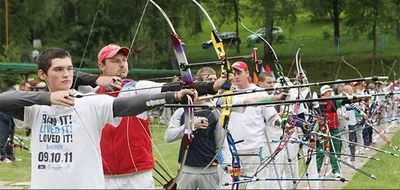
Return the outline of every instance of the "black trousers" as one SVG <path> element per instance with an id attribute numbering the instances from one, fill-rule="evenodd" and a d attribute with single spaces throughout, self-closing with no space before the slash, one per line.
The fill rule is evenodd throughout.
<path id="1" fill-rule="evenodd" d="M 354 131 L 355 127 L 354 125 L 348 125 L 348 127 L 349 131 L 353 131 L 349 133 L 349 141 L 354 142 L 356 142 L 356 132 Z M 350 143 L 349 145 L 351 154 L 351 160 L 354 161 L 355 159 L 355 145 L 354 143 Z"/>
<path id="2" fill-rule="evenodd" d="M 15 125 L 12 117 L 10 117 L 0 112 L 0 160 L 5 160 L 3 159 L 7 158 L 11 160 L 14 160 L 13 147 L 10 145 L 14 144 L 13 139 L 14 139 L 15 129 Z"/>

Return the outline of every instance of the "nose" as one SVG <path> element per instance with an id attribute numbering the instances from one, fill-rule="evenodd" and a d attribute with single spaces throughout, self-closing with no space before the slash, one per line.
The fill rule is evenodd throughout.
<path id="1" fill-rule="evenodd" d="M 64 69 L 63 72 L 62 78 L 63 77 L 64 78 L 68 78 L 70 75 L 70 73 L 68 69 Z"/>

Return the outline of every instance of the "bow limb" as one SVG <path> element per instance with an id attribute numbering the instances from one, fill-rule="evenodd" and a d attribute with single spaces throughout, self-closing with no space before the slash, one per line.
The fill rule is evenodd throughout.
<path id="1" fill-rule="evenodd" d="M 205 9 L 196 0 L 192 0 L 192 2 L 196 4 L 199 7 L 206 17 L 210 24 L 212 29 L 211 34 L 211 38 L 215 52 L 216 52 L 217 56 L 223 64 L 221 66 L 221 76 L 225 75 L 228 80 L 229 76 L 232 72 L 230 64 L 226 56 L 225 50 L 224 47 L 223 42 L 219 36 L 217 34 L 218 32 L 211 18 Z M 231 88 L 231 87 L 230 83 L 227 83 L 222 86 L 222 88 L 227 90 Z"/>
<path id="2" fill-rule="evenodd" d="M 274 63 L 277 70 L 277 75 L 280 77 L 284 77 L 283 69 L 277 56 L 274 49 L 273 48 L 267 40 L 265 39 L 260 35 L 247 28 L 242 22 L 240 18 L 239 21 L 241 25 L 244 29 L 260 38 L 262 41 L 268 45 L 273 55 L 274 59 Z M 287 84 L 287 83 L 282 81 L 286 86 Z"/>
<path id="3" fill-rule="evenodd" d="M 100 10 L 101 0 L 99 0 L 97 7 L 92 24 L 91 25 L 91 26 L 87 41 L 86 42 L 85 48 L 80 62 L 79 66 L 77 70 L 79 71 L 81 68 L 83 64 L 84 58 L 86 54 L 88 47 L 93 31 L 97 18 L 98 14 Z M 72 88 L 73 90 L 76 86 L 77 80 L 79 75 L 78 73 L 75 77 L 75 80 L 72 86 Z"/>
<path id="4" fill-rule="evenodd" d="M 336 73 L 335 80 L 339 79 L 338 78 L 341 67 L 342 63 L 341 63 L 338 68 L 337 72 Z"/>
<path id="5" fill-rule="evenodd" d="M 302 57 L 299 58 L 299 53 L 303 46 L 304 48 L 304 45 L 303 44 L 301 45 L 300 46 L 296 52 L 295 59 L 297 72 L 297 76 L 295 77 L 297 77 L 299 81 L 297 81 L 301 84 L 305 83 L 306 81 L 307 83 L 307 77 L 306 77 L 303 69 L 301 63 L 301 59 Z M 302 79 L 304 78 L 305 80 Z M 300 89 L 299 92 L 300 94 Z"/>
<path id="6" fill-rule="evenodd" d="M 131 53 L 133 46 L 133 45 L 136 39 L 137 35 L 139 31 L 139 29 L 143 20 L 144 16 L 145 13 L 149 2 L 149 0 L 147 0 L 143 11 L 137 27 L 133 38 L 131 42 L 130 48 L 129 49 Z"/>
<path id="7" fill-rule="evenodd" d="M 233 181 L 238 181 L 240 176 L 241 168 L 241 164 L 232 135 L 230 133 L 229 129 L 228 129 L 231 112 L 231 108 L 227 107 L 222 109 L 220 119 L 221 125 L 225 131 L 229 149 L 232 155 L 232 172 L 231 176 Z M 217 30 L 211 18 L 207 12 L 196 0 L 192 0 L 201 10 L 204 14 L 212 27 L 211 38 L 215 52 L 216 52 L 217 56 L 223 64 L 221 66 L 221 76 L 225 75 L 228 81 L 229 77 L 232 72 L 231 67 L 226 55 L 222 40 L 220 38 L 217 34 Z M 221 88 L 226 90 L 222 94 L 229 94 L 233 93 L 231 83 L 227 82 Z M 232 104 L 232 96 L 222 98 L 225 103 Z M 215 155 L 213 161 L 212 159 L 210 163 L 214 161 L 214 160 L 218 155 L 222 148 L 222 143 Z M 232 184 L 232 189 L 239 189 L 239 184 Z M 209 163 L 204 169 L 204 170 L 210 166 Z"/>
<path id="8" fill-rule="evenodd" d="M 142 120 L 138 118 L 137 118 L 139 123 L 146 135 L 150 140 L 154 146 L 154 148 L 159 156 L 160 156 L 162 162 L 166 167 L 166 169 L 162 166 L 160 162 L 158 162 L 154 157 L 154 162 L 163 170 L 165 174 L 167 174 L 170 179 L 168 181 L 156 168 L 155 166 L 154 170 L 167 182 L 168 185 L 168 182 L 172 181 L 173 177 L 172 178 L 172 173 L 165 160 L 162 156 L 159 150 L 153 141 L 150 134 L 149 134 L 148 130 L 145 129 L 145 124 L 143 124 Z M 130 52 L 131 52 L 138 33 L 142 22 L 149 3 L 149 0 L 146 1 L 146 2 L 143 10 L 133 38 L 131 42 L 131 44 L 129 48 Z M 139 88 L 128 89 L 124 91 L 124 90 L 119 91 L 119 93 L 129 91 L 134 91 L 148 89 L 155 88 L 159 88 L 162 86 L 156 86 L 154 87 L 150 87 L 138 89 Z M 134 157 L 130 154 L 131 159 L 133 167 L 135 168 L 135 171 L 138 171 L 135 162 Z M 130 152 L 132 152 L 131 150 L 130 139 L 130 135 L 127 135 L 128 148 Z M 129 123 L 129 119 L 126 128 L 127 134 L 129 134 L 129 128 L 130 130 Z M 164 185 L 158 179 L 153 176 L 154 179 L 162 185 Z M 129 60 L 129 55 L 128 58 Z"/>
<path id="9" fill-rule="evenodd" d="M 171 32 L 170 36 L 174 47 L 175 53 L 181 74 L 182 86 L 184 88 L 194 88 L 194 83 L 192 75 L 189 67 L 188 66 L 188 62 L 184 51 L 183 44 L 169 18 L 162 8 L 156 3 L 152 0 L 149 0 L 160 12 L 163 16 L 168 24 L 169 28 L 170 28 Z M 180 166 L 177 174 L 171 183 L 166 186 L 166 189 L 170 189 L 174 187 L 181 173 L 186 160 L 188 148 L 192 138 L 192 134 L 194 127 L 194 108 L 184 108 L 185 122 L 185 127 L 184 136 L 182 140 L 182 150 L 183 152 Z M 189 104 L 193 104 L 192 98 L 189 96 L 187 96 Z"/>
<path id="10" fill-rule="evenodd" d="M 347 65 L 353 69 L 358 73 L 361 78 L 363 78 L 361 73 L 352 65 L 347 62 L 344 58 L 344 56 L 342 56 L 342 61 Z"/>
<path id="11" fill-rule="evenodd" d="M 395 60 L 392 65 L 392 67 L 390 67 L 384 64 L 383 65 L 389 69 L 388 78 L 389 78 L 393 70 L 394 77 L 395 76 L 394 80 L 396 80 L 397 76 L 396 71 L 395 73 L 394 67 L 397 61 L 398 60 Z"/>

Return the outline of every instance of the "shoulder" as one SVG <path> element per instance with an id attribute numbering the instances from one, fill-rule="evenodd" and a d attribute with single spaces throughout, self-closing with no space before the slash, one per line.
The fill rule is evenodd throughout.
<path id="1" fill-rule="evenodd" d="M 137 88 L 150 87 L 155 87 L 157 86 L 162 87 L 163 83 L 159 83 L 151 81 L 145 80 L 141 80 L 136 82 L 136 86 Z"/>
<path id="2" fill-rule="evenodd" d="M 89 94 L 85 94 L 82 98 L 76 98 L 76 103 L 81 104 L 97 104 L 102 103 L 113 102 L 115 99 L 116 98 L 105 94 L 87 93 Z M 77 94 L 82 94 L 78 92 Z M 90 96 L 87 96 L 88 95 Z"/>
<path id="3" fill-rule="evenodd" d="M 182 108 L 177 108 L 179 109 L 175 110 L 174 114 L 179 114 L 180 115 L 184 113 L 184 109 Z"/>

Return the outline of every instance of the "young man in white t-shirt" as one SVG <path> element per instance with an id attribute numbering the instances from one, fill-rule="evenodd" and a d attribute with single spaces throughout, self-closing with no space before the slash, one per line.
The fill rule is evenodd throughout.
<path id="1" fill-rule="evenodd" d="M 146 94 L 128 97 L 115 98 L 105 95 L 85 96 L 81 98 L 75 98 L 77 93 L 69 90 L 72 84 L 73 68 L 71 57 L 66 50 L 59 48 L 50 48 L 42 53 L 37 59 L 39 77 L 46 82 L 52 96 L 50 102 L 48 96 L 41 100 L 36 97 L 25 98 L 13 92 L 1 94 L 0 98 L 1 102 L 0 110 L 18 119 L 23 119 L 32 129 L 31 147 L 32 157 L 31 188 L 71 189 L 76 188 L 104 188 L 104 178 L 102 168 L 102 159 L 99 146 L 101 131 L 106 123 L 110 123 L 117 127 L 118 121 L 115 117 L 133 116 L 167 103 L 179 102 L 186 94 L 197 96 L 195 91 L 186 89 L 173 93 Z"/>
<path id="2" fill-rule="evenodd" d="M 240 159 L 242 163 L 242 175 L 250 176 L 254 175 L 259 168 L 260 164 L 260 158 L 264 159 L 271 155 L 276 148 L 277 144 L 269 144 L 268 139 L 278 139 L 282 134 L 282 130 L 280 127 L 281 119 L 273 107 L 259 106 L 257 107 L 246 107 L 243 112 L 232 112 L 231 115 L 228 128 L 233 136 L 234 141 L 239 141 L 243 140 L 243 142 L 235 144 L 239 154 L 259 154 L 260 157 L 257 156 L 241 156 Z M 250 84 L 248 67 L 245 62 L 238 61 L 231 65 L 234 70 L 234 77 L 233 79 L 238 91 L 240 91 L 261 88 L 251 83 Z M 246 189 L 263 189 L 267 188 L 278 189 L 280 186 L 278 181 L 260 181 L 246 184 Z M 260 171 L 256 176 L 260 178 L 280 178 L 280 176 L 276 176 L 275 168 L 271 162 L 269 165 Z M 233 96 L 232 104 L 243 103 L 246 98 L 255 97 L 268 96 L 268 92 L 261 92 L 255 93 Z M 283 154 L 281 151 L 275 158 L 274 163 L 283 163 Z M 233 181 L 226 175 L 221 180 L 222 183 Z M 224 165 L 232 162 L 231 158 L 224 158 Z M 277 170 L 279 175 L 281 170 L 281 165 L 277 164 Z M 268 146 L 271 146 L 271 152 Z"/>

